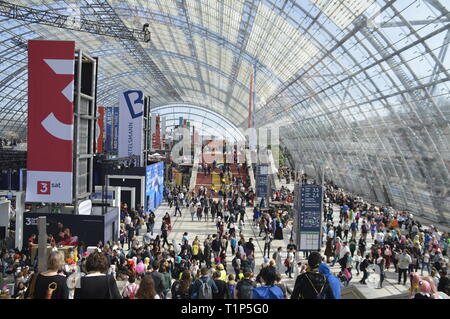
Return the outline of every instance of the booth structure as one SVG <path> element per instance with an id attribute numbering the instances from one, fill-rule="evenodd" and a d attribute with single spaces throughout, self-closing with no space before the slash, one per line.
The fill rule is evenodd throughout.
<path id="1" fill-rule="evenodd" d="M 0 190 L 0 196 L 12 196 L 15 201 L 15 225 L 14 240 L 11 238 L 9 238 L 11 232 L 7 231 L 11 221 L 11 204 L 9 199 L 5 200 L 7 202 L 3 204 L 0 212 L 1 226 L 5 226 L 5 239 L 9 239 L 14 245 L 14 248 L 22 249 L 23 235 L 22 231 L 23 215 L 25 211 L 25 192 L 21 191 L 9 191 Z"/>
<path id="2" fill-rule="evenodd" d="M 59 214 L 40 212 L 30 212 L 24 213 L 23 226 L 23 245 L 28 245 L 28 240 L 33 234 L 38 235 L 38 229 L 37 223 L 38 217 L 45 216 L 47 220 L 47 234 L 52 236 L 58 246 L 77 246 L 79 242 L 83 242 L 87 246 L 96 246 L 100 240 L 104 243 L 108 241 L 118 241 L 119 217 L 119 207 L 108 207 L 105 215 L 100 207 L 93 206 L 91 215 L 83 215 L 63 213 Z"/>

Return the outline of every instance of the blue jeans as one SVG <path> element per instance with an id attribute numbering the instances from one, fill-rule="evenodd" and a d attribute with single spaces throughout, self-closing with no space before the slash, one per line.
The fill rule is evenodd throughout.
<path id="1" fill-rule="evenodd" d="M 335 255 L 331 266 L 334 266 L 336 262 L 339 258 L 339 254 L 338 254 L 336 255 Z"/>
<path id="2" fill-rule="evenodd" d="M 147 231 L 149 234 L 150 232 L 152 236 L 153 235 L 154 223 L 153 224 L 147 223 Z"/>
<path id="3" fill-rule="evenodd" d="M 426 263 L 423 261 L 422 260 L 421 272 L 421 276 L 423 276 L 423 271 L 426 266 L 428 273 L 429 275 L 430 273 L 430 262 Z"/>

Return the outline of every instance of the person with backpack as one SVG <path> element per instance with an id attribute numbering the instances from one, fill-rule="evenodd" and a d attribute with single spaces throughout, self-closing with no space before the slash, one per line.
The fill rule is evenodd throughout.
<path id="1" fill-rule="evenodd" d="M 128 279 L 128 283 L 127 284 L 124 288 L 121 295 L 123 299 L 135 299 L 135 296 L 139 288 L 139 286 L 135 281 L 135 277 L 134 275 L 130 275 Z"/>
<path id="2" fill-rule="evenodd" d="M 319 267 L 322 261 L 321 255 L 317 252 L 311 252 L 308 258 L 308 270 L 297 277 L 292 295 L 291 294 L 291 299 L 325 299 L 325 295 L 327 299 L 335 299 L 334 294 L 327 277 L 319 272 Z"/>
<path id="3" fill-rule="evenodd" d="M 199 279 L 195 280 L 192 286 L 192 290 L 191 297 L 193 299 L 213 299 L 213 293 L 218 293 L 219 291 L 217 286 L 215 282 L 209 276 L 209 272 L 208 268 L 204 267 L 200 270 L 201 276 Z"/>
<path id="4" fill-rule="evenodd" d="M 162 279 L 163 285 L 163 289 L 162 293 L 163 299 L 167 299 L 168 292 L 170 291 L 172 279 L 170 271 L 166 265 L 162 264 L 160 265 L 159 272 L 161 273 L 163 280 Z"/>
<path id="5" fill-rule="evenodd" d="M 263 283 L 263 286 L 259 287 L 253 289 L 252 294 L 252 299 L 284 299 L 284 294 L 282 290 L 279 286 L 275 285 L 277 276 L 276 275 L 276 271 L 275 267 L 271 266 L 267 266 L 262 268 L 259 275 Z"/>
<path id="6" fill-rule="evenodd" d="M 363 277 L 360 282 L 362 284 L 366 284 L 366 281 L 368 277 L 368 273 L 367 269 L 370 264 L 369 255 L 368 253 L 365 257 L 365 258 L 361 263 L 359 267 L 361 269 L 359 270 L 363 272 Z"/>
<path id="7" fill-rule="evenodd" d="M 237 252 L 232 260 L 232 266 L 236 276 L 240 273 L 241 263 L 241 256 L 239 252 Z"/>

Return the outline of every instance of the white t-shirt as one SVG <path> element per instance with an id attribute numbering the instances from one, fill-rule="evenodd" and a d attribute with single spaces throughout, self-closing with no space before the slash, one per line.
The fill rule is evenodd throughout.
<path id="1" fill-rule="evenodd" d="M 332 229 L 330 229 L 328 233 L 328 238 L 334 238 L 334 230 Z"/>
<path id="2" fill-rule="evenodd" d="M 380 232 L 378 232 L 376 236 L 376 240 L 379 242 L 383 242 L 384 240 L 384 233 Z"/>

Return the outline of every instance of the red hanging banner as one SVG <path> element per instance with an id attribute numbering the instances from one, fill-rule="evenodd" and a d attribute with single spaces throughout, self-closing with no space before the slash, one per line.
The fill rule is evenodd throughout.
<path id="1" fill-rule="evenodd" d="M 96 153 L 103 153 L 104 133 L 105 128 L 104 123 L 105 111 L 105 107 L 101 106 L 97 106 L 97 114 L 98 118 L 96 122 L 97 123 L 96 132 Z"/>
<path id="2" fill-rule="evenodd" d="M 27 162 L 27 179 L 26 202 L 45 202 L 72 203 L 73 147 L 73 125 L 74 113 L 73 109 L 74 91 L 74 71 L 75 41 L 51 41 L 29 40 L 28 45 L 28 139 Z"/>

